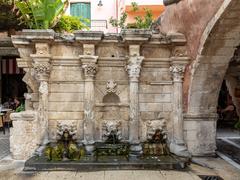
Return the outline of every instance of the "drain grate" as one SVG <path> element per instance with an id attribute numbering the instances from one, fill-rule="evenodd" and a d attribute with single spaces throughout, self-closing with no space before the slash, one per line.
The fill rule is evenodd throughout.
<path id="1" fill-rule="evenodd" d="M 204 175 L 199 175 L 199 177 L 203 180 L 222 180 L 224 179 L 218 176 Z"/>

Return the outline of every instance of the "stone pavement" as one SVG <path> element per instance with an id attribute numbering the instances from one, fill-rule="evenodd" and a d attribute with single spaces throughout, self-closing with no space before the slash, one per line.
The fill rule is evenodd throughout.
<path id="1" fill-rule="evenodd" d="M 6 132 L 4 135 L 2 131 L 0 131 L 0 160 L 5 157 L 9 155 L 10 154 L 9 139 L 9 134 L 8 130 L 4 131 Z"/>
<path id="2" fill-rule="evenodd" d="M 233 129 L 218 129 L 217 136 L 217 155 L 219 156 L 231 164 L 239 169 L 240 169 L 240 131 Z"/>
<path id="3" fill-rule="evenodd" d="M 12 161 L 8 158 L 4 158 L 0 163 L 0 180 L 49 180 L 69 180 L 76 180 L 74 179 L 83 180 L 163 180 L 200 180 L 199 175 L 208 175 L 219 176 L 226 180 L 240 180 L 240 171 L 223 160 L 219 158 L 200 158 L 194 159 L 194 162 L 197 162 L 197 164 L 192 164 L 184 171 L 170 171 L 158 170 L 154 171 L 148 170 L 139 170 L 131 171 L 133 170 L 105 171 L 86 172 L 68 171 L 55 171 L 33 172 L 24 172 L 22 171 L 24 163 L 23 161 Z M 196 165 L 200 164 L 204 166 Z"/>

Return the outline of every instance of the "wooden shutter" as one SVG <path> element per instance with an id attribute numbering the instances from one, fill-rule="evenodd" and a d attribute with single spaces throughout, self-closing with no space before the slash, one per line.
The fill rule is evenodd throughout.
<path id="1" fill-rule="evenodd" d="M 91 4 L 89 3 L 84 2 L 80 2 L 78 3 L 71 3 L 70 8 L 70 13 L 72 16 L 76 16 L 84 18 L 89 19 L 90 22 L 91 18 Z M 90 23 L 86 24 L 89 26 L 90 26 Z"/>

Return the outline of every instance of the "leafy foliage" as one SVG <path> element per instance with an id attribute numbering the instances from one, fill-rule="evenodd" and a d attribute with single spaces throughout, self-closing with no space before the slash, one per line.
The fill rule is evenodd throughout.
<path id="1" fill-rule="evenodd" d="M 25 24 L 28 27 L 34 29 L 46 29 L 54 27 L 57 23 L 65 11 L 68 5 L 68 0 L 29 0 L 25 1 L 21 0 L 16 0 L 15 4 L 19 10 L 19 12 L 21 15 L 19 19 L 20 19 L 21 24 Z"/>
<path id="2" fill-rule="evenodd" d="M 72 16 L 63 15 L 60 19 L 59 21 L 54 28 L 57 32 L 71 32 L 75 30 L 87 29 L 88 31 L 89 27 L 85 24 L 89 23 L 89 20 L 87 19 L 82 18 L 78 17 Z"/>
<path id="3" fill-rule="evenodd" d="M 127 18 L 127 14 L 125 11 L 121 16 L 119 22 L 118 20 L 113 18 L 113 17 L 110 18 L 109 23 L 114 27 L 126 28 L 125 27 L 125 22 Z"/>
<path id="4" fill-rule="evenodd" d="M 125 12 L 121 15 L 120 20 L 115 19 L 112 17 L 110 18 L 109 23 L 114 27 L 119 27 L 123 29 L 126 28 L 133 28 L 142 29 L 146 29 L 150 28 L 153 22 L 153 15 L 151 10 L 146 8 L 144 8 L 144 13 L 145 11 L 144 17 L 138 16 L 136 16 L 134 17 L 135 21 L 136 22 L 129 24 L 128 23 L 126 27 L 125 23 L 127 18 L 127 13 Z M 136 2 L 132 2 L 131 4 L 133 13 L 134 12 L 138 12 L 139 11 L 139 7 L 137 3 Z"/>

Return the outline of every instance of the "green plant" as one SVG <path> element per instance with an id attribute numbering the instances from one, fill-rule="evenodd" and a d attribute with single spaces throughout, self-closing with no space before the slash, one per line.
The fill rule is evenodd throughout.
<path id="1" fill-rule="evenodd" d="M 20 14 L 20 18 L 19 19 L 21 23 L 19 24 L 25 24 L 27 27 L 35 29 L 46 29 L 54 27 L 57 23 L 65 11 L 68 5 L 68 0 L 25 0 L 27 1 L 21 0 L 16 0 L 15 4 L 18 9 Z"/>
<path id="2" fill-rule="evenodd" d="M 114 27 L 115 27 L 125 28 L 125 22 L 127 18 L 127 13 L 125 12 L 121 15 L 120 20 L 115 19 L 112 17 L 110 18 L 109 23 Z"/>
<path id="3" fill-rule="evenodd" d="M 89 27 L 85 24 L 89 23 L 89 21 L 90 20 L 79 17 L 63 15 L 60 19 L 59 21 L 54 28 L 57 32 L 63 32 L 63 31 L 67 32 L 71 32 L 75 30 L 87 29 L 88 31 Z"/>
<path id="4" fill-rule="evenodd" d="M 240 120 L 238 120 L 236 124 L 235 123 L 234 128 L 239 129 L 240 129 Z"/>
<path id="5" fill-rule="evenodd" d="M 123 29 L 126 28 L 133 28 L 142 29 L 146 29 L 150 28 L 153 22 L 153 15 L 151 10 L 147 8 L 144 8 L 144 13 L 145 13 L 143 17 L 140 16 L 136 16 L 134 17 L 135 21 L 134 23 L 127 24 L 127 27 L 125 24 L 127 17 L 127 13 L 125 12 L 121 15 L 120 20 L 115 19 L 112 17 L 110 18 L 109 23 L 114 27 L 119 27 Z M 137 3 L 135 2 L 131 2 L 132 10 L 130 11 L 137 12 L 139 11 L 139 7 Z"/>
<path id="6" fill-rule="evenodd" d="M 17 107 L 15 111 L 18 112 L 25 111 L 25 107 L 24 104 L 21 103 L 21 105 Z"/>

